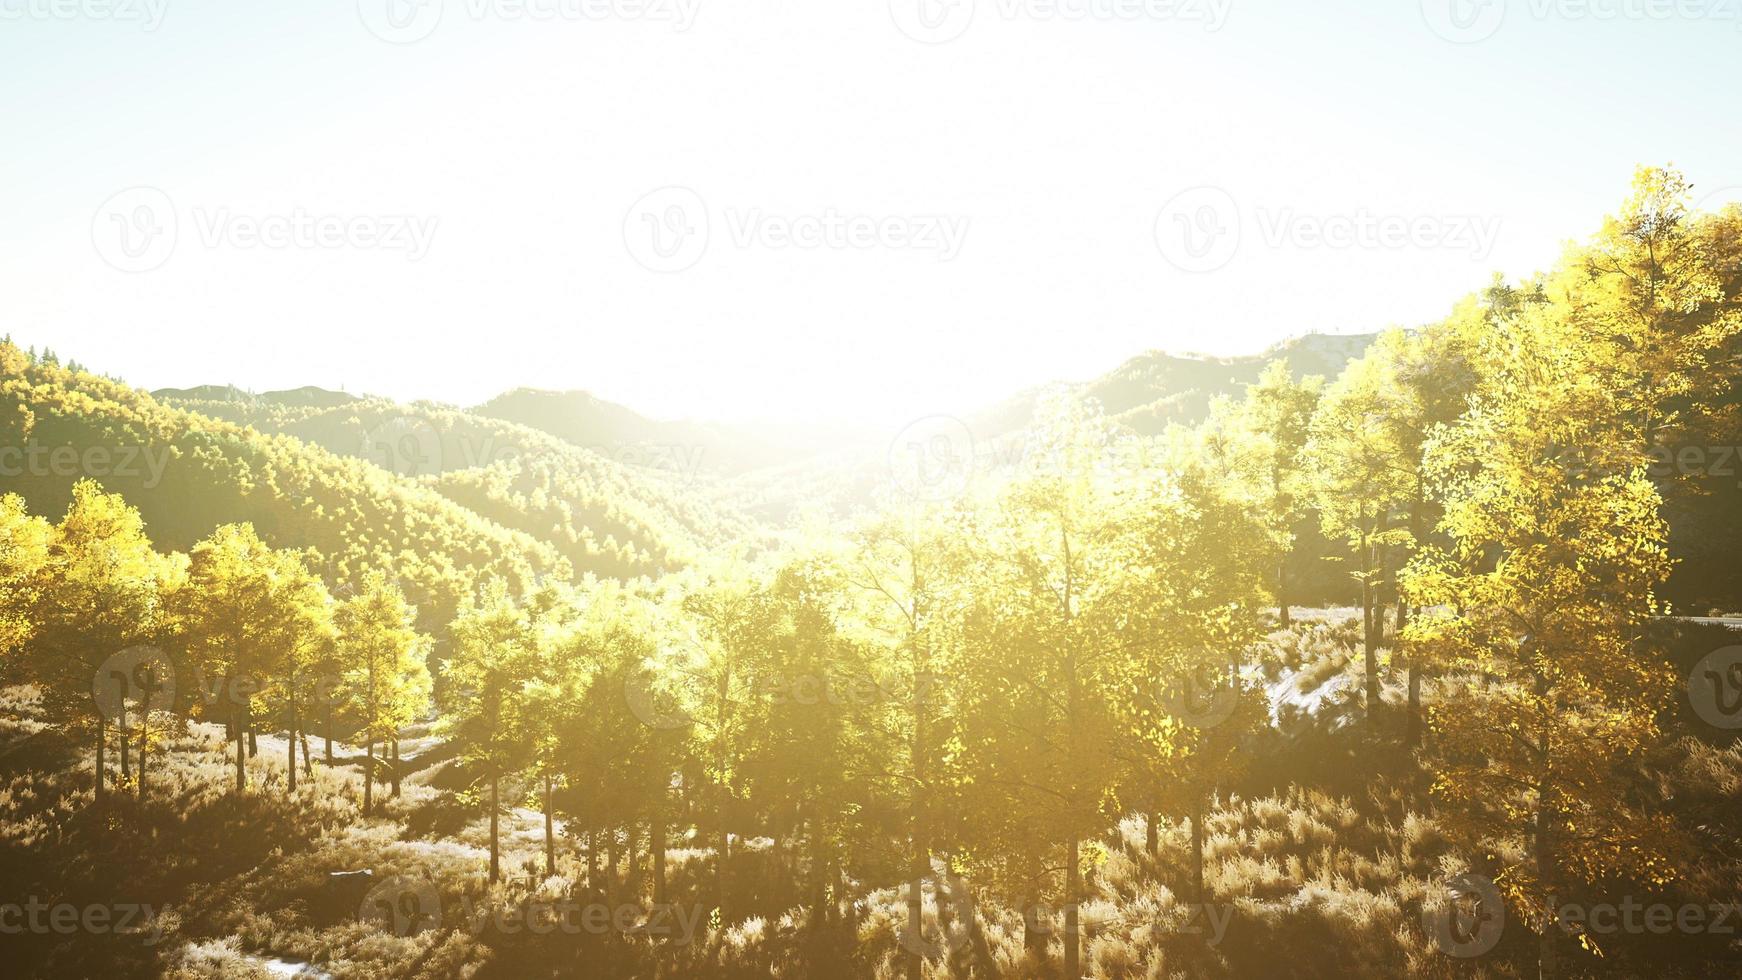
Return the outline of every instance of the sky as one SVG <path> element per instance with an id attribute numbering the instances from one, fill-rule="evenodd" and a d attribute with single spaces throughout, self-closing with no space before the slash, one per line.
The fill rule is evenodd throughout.
<path id="1" fill-rule="evenodd" d="M 1622 201 L 1635 165 L 1674 163 L 1713 199 L 1742 199 L 1742 132 L 1734 112 L 1742 17 L 1736 0 L 833 0 L 0 0 L 0 331 L 147 388 L 227 382 L 258 391 L 307 385 L 471 406 L 512 387 L 581 388 L 660 418 L 872 423 L 975 408 L 1037 383 L 1090 378 L 1147 349 L 1248 354 L 1302 332 L 1361 332 L 1433 321 L 1498 271 L 1516 277 L 1544 268 Z"/>

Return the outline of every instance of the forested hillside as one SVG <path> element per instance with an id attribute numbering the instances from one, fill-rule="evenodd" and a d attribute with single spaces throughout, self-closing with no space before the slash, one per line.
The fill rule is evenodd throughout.
<path id="1" fill-rule="evenodd" d="M 156 393 L 170 404 L 267 433 L 288 435 L 338 454 L 357 458 L 418 482 L 494 523 L 523 532 L 559 551 L 578 572 L 617 578 L 656 574 L 685 566 L 710 549 L 753 535 L 747 520 L 711 502 L 705 488 L 712 478 L 688 465 L 679 445 L 663 460 L 628 455 L 621 463 L 608 446 L 594 452 L 526 427 L 429 403 L 402 404 L 329 392 L 316 399 L 307 390 L 254 396 L 228 388 L 210 387 Z"/>
<path id="2" fill-rule="evenodd" d="M 0 445 L 19 449 L 2 482 L 6 492 L 19 494 L 36 514 L 64 513 L 77 480 L 92 477 L 139 509 L 154 539 L 164 547 L 184 551 L 223 523 L 248 522 L 275 547 L 316 549 L 319 570 L 334 585 L 357 581 L 368 570 L 379 570 L 402 582 L 426 622 L 442 622 L 486 579 L 503 579 L 525 590 L 540 576 L 571 577 L 573 568 L 555 546 L 486 519 L 415 480 L 285 435 L 275 435 L 166 405 L 120 382 L 43 361 L 35 362 L 10 343 L 0 345 Z"/>

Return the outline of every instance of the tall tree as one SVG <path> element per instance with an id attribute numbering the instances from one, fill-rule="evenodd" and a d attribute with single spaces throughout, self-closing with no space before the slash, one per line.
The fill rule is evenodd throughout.
<path id="1" fill-rule="evenodd" d="M 973 846 L 984 853 L 979 869 L 1004 880 L 1025 912 L 1028 951 L 1041 956 L 1045 941 L 1044 903 L 1055 898 L 1062 910 L 1065 973 L 1080 976 L 1080 906 L 1083 896 L 1084 840 L 1092 839 L 1116 809 L 1119 766 L 1111 749 L 1117 740 L 1116 693 L 1137 651 L 1119 631 L 1123 567 L 1114 541 L 1125 516 L 1121 496 L 1145 471 L 1136 447 L 1090 405 L 1058 397 L 1045 404 L 1021 466 L 970 533 L 978 551 L 971 573 L 973 600 L 965 615 L 961 685 L 963 743 L 979 786 L 969 807 L 978 826 Z"/>
<path id="2" fill-rule="evenodd" d="M 107 777 L 105 746 L 110 720 L 92 694 L 98 672 L 110 657 L 158 638 L 165 626 L 161 586 L 171 571 L 170 564 L 153 550 L 139 514 L 118 495 L 105 493 L 95 481 L 85 480 L 75 485 L 71 505 L 54 531 L 32 592 L 38 597 L 32 660 L 33 673 L 44 682 L 46 702 L 61 715 L 95 732 L 95 801 L 102 804 Z M 133 674 L 128 670 L 118 683 L 130 684 Z M 123 687 L 121 704 L 132 692 Z M 127 725 L 122 724 L 122 739 L 126 745 Z"/>
<path id="3" fill-rule="evenodd" d="M 488 812 L 490 828 L 490 881 L 500 880 L 499 825 L 502 781 L 519 773 L 526 765 L 528 744 L 528 684 L 537 673 L 538 639 L 527 612 L 507 594 L 505 585 L 496 583 L 460 614 L 451 627 L 452 653 L 444 668 L 444 711 L 438 732 L 452 741 L 479 781 L 489 788 Z"/>
<path id="4" fill-rule="evenodd" d="M 1309 375 L 1296 381 L 1285 362 L 1278 360 L 1267 367 L 1256 383 L 1249 387 L 1239 413 L 1245 428 L 1259 443 L 1257 476 L 1264 519 L 1281 544 L 1280 556 L 1276 561 L 1274 588 L 1281 626 L 1290 625 L 1290 558 L 1293 554 L 1299 525 L 1306 518 L 1311 489 L 1303 453 L 1311 433 L 1310 424 L 1324 390 L 1324 378 Z"/>
<path id="5" fill-rule="evenodd" d="M 1437 523 L 1438 510 L 1430 489 L 1424 449 L 1428 441 L 1462 416 L 1475 384 L 1474 370 L 1464 350 L 1471 326 L 1481 322 L 1481 313 L 1467 302 L 1446 322 L 1411 332 L 1395 330 L 1381 334 L 1370 351 L 1379 377 L 1376 422 L 1393 448 L 1392 464 L 1398 489 L 1394 529 L 1387 535 L 1393 543 L 1390 566 L 1401 570 Z M 1408 663 L 1406 745 L 1419 743 L 1423 657 L 1401 640 L 1411 607 L 1399 590 L 1396 616 L 1398 647 Z"/>
<path id="6" fill-rule="evenodd" d="M 384 747 L 397 738 L 401 728 L 428 709 L 431 684 L 427 663 L 431 639 L 415 629 L 416 613 L 398 586 L 377 572 L 367 575 L 355 593 L 337 606 L 334 616 L 340 650 L 348 668 L 341 677 L 338 696 L 358 723 L 365 748 L 363 813 L 373 811 L 373 790 L 377 777 L 375 747 L 378 742 Z"/>
<path id="7" fill-rule="evenodd" d="M 852 620 L 863 625 L 887 672 L 881 681 L 889 695 L 868 718 L 879 743 L 897 747 L 888 760 L 891 797 L 905 805 L 908 848 L 907 911 L 905 953 L 907 978 L 921 978 L 927 951 L 935 947 L 922 940 L 923 881 L 933 876 L 933 849 L 944 837 L 953 797 L 965 777 L 949 749 L 957 738 L 948 682 L 959 646 L 956 641 L 962 597 L 960 582 L 965 558 L 957 534 L 962 526 L 953 510 L 917 500 L 896 505 L 857 530 L 847 564 L 848 581 L 859 590 L 862 608 Z"/>
<path id="8" fill-rule="evenodd" d="M 1640 636 L 1670 566 L 1657 492 L 1644 474 L 1646 438 L 1626 394 L 1606 383 L 1599 361 L 1607 354 L 1573 308 L 1537 303 L 1498 313 L 1476 351 L 1482 381 L 1460 424 L 1430 440 L 1427 457 L 1446 511 L 1441 525 L 1450 545 L 1424 548 L 1406 575 L 1406 595 L 1426 612 L 1409 627 L 1409 641 L 1432 651 L 1463 686 L 1429 717 L 1436 739 L 1434 792 L 1453 831 L 1505 864 L 1498 879 L 1523 921 L 1540 932 L 1542 974 L 1556 974 L 1556 923 L 1546 915 L 1572 881 L 1594 882 L 1620 873 L 1657 884 L 1668 880 L 1668 822 L 1642 806 L 1628 781 L 1627 768 L 1657 737 L 1657 718 L 1672 697 L 1675 675 Z"/>
<path id="9" fill-rule="evenodd" d="M 1384 615 L 1381 604 L 1384 553 L 1407 535 L 1397 522 L 1399 502 L 1407 497 L 1409 481 L 1399 467 L 1400 449 L 1387 412 L 1392 395 L 1380 358 L 1372 353 L 1351 363 L 1326 392 L 1313 419 L 1306 452 L 1312 471 L 1316 507 L 1326 534 L 1346 541 L 1356 556 L 1352 575 L 1359 588 L 1362 611 L 1365 694 L 1369 723 L 1377 725 L 1383 709 L 1378 654 Z"/>
<path id="10" fill-rule="evenodd" d="M 250 524 L 220 526 L 190 551 L 187 584 L 175 592 L 174 610 L 181 644 L 202 678 L 202 692 L 223 715 L 235 741 L 235 788 L 240 793 L 246 786 L 245 760 L 254 737 L 256 700 L 275 684 L 298 673 L 292 659 L 308 645 L 319 642 L 325 615 L 325 590 L 297 553 L 276 551 L 261 540 Z"/>

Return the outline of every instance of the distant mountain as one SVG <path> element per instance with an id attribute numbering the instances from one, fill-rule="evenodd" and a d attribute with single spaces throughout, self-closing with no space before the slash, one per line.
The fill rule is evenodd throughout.
<path id="1" fill-rule="evenodd" d="M 1110 417 L 1144 435 L 1159 435 L 1171 424 L 1193 425 L 1207 416 L 1212 401 L 1219 396 L 1240 397 L 1271 363 L 1281 360 L 1298 376 L 1315 374 L 1333 378 L 1371 346 L 1377 334 L 1333 335 L 1311 334 L 1279 343 L 1263 353 L 1236 357 L 1214 357 L 1153 351 L 1133 357 L 1107 373 L 1084 382 L 1056 384 L 1080 397 L 1096 399 Z M 724 504 L 769 522 L 783 522 L 800 505 L 838 514 L 869 504 L 877 488 L 886 481 L 891 441 L 897 434 L 888 432 L 881 441 L 861 442 L 830 453 L 790 457 L 782 464 L 747 472 L 724 483 L 718 499 Z M 1034 388 L 961 419 L 982 465 L 1019 456 L 1017 448 L 1033 422 L 1034 409 L 1045 388 Z"/>
<path id="2" fill-rule="evenodd" d="M 1216 357 L 1151 351 L 1131 358 L 1114 369 L 1087 382 L 1064 385 L 1084 397 L 1097 399 L 1106 413 L 1145 435 L 1159 434 L 1169 423 L 1192 424 L 1204 418 L 1213 399 L 1223 395 L 1238 397 L 1273 361 L 1283 360 L 1296 376 L 1315 374 L 1335 378 L 1350 361 L 1361 356 L 1378 336 L 1374 334 L 1331 335 L 1310 334 L 1277 344 L 1262 353 L 1232 357 Z M 965 420 L 977 438 L 995 438 L 1028 426 L 1040 389 L 1030 389 Z"/>
<path id="3" fill-rule="evenodd" d="M 780 463 L 799 455 L 807 455 L 823 447 L 823 438 L 704 422 L 655 420 L 621 405 L 579 390 L 557 391 L 521 388 L 503 394 L 470 411 L 476 415 L 515 423 L 544 432 L 628 465 L 666 465 L 676 457 L 692 470 L 719 475 L 733 475 Z"/>
<path id="4" fill-rule="evenodd" d="M 633 457 L 591 451 L 529 427 L 426 402 L 407 404 L 308 389 L 236 398 L 231 388 L 206 386 L 184 391 L 213 398 L 179 397 L 173 392 L 158 392 L 163 403 L 270 435 L 287 436 L 338 455 L 362 460 L 434 491 L 483 518 L 554 547 L 579 572 L 614 578 L 650 575 L 684 566 L 724 542 L 755 535 L 747 521 L 700 491 L 696 461 L 676 448 L 660 457 L 647 450 Z"/>
<path id="5" fill-rule="evenodd" d="M 360 400 L 359 396 L 310 386 L 293 389 L 260 393 L 251 393 L 233 386 L 203 385 L 185 389 L 165 388 L 152 391 L 153 397 L 165 400 L 248 403 L 255 402 L 287 406 L 332 407 L 348 404 Z"/>

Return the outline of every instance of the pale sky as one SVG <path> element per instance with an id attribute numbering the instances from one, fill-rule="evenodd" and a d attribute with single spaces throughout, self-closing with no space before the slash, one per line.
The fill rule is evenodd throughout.
<path id="1" fill-rule="evenodd" d="M 1304 331 L 1354 332 L 1431 321 L 1498 270 L 1517 276 L 1549 265 L 1566 239 L 1586 234 L 1624 197 L 1634 164 L 1676 162 L 1702 190 L 1742 198 L 1742 135 L 1735 109 L 1742 27 L 1729 0 L 1367 0 L 571 0 L 0 0 L 0 276 L 6 332 L 149 388 L 227 382 L 261 390 L 306 384 L 472 405 L 510 387 L 582 388 L 659 417 L 873 422 L 969 408 L 1047 380 L 1089 378 L 1148 348 L 1244 354 Z"/>

